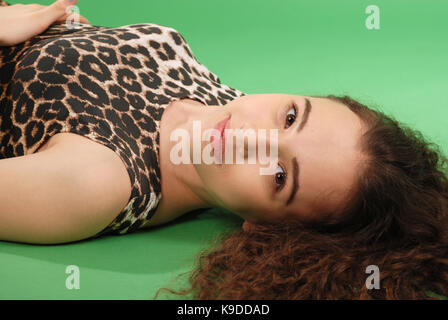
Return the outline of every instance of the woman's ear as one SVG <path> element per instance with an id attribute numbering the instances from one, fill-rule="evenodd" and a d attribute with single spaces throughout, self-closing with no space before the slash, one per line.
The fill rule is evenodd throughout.
<path id="1" fill-rule="evenodd" d="M 245 220 L 242 226 L 242 229 L 247 232 L 248 231 L 254 230 L 256 227 L 256 225 L 247 221 L 248 220 Z"/>

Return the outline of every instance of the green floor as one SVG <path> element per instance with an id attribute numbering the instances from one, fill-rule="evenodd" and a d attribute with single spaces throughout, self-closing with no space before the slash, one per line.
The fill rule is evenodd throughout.
<path id="1" fill-rule="evenodd" d="M 347 94 L 369 105 L 377 107 L 422 132 L 448 154 L 448 8 L 448 2 L 441 0 L 423 1 L 399 0 L 391 1 L 315 0 L 311 1 L 289 0 L 240 0 L 212 1 L 208 0 L 132 1 L 79 0 L 80 11 L 93 25 L 116 26 L 148 22 L 174 27 L 183 34 L 199 61 L 220 77 L 222 82 L 247 93 L 284 93 L 308 95 Z M 191 216 L 165 227 L 124 236 L 111 236 L 67 245 L 39 246 L 0 242 L 0 299 L 150 299 L 160 286 L 178 286 L 184 284 L 184 280 L 174 281 L 175 277 L 191 268 L 195 257 L 218 232 L 238 227 L 242 221 L 224 212 L 214 210 Z M 380 10 L 380 30 L 368 30 L 365 26 L 366 6 L 376 4 Z M 80 290 L 66 289 L 66 267 L 73 264 L 80 268 Z M 10 3 L 37 3 L 48 4 L 52 1 L 14 1 Z"/>
<path id="2" fill-rule="evenodd" d="M 208 244 L 218 232 L 235 228 L 241 224 L 241 220 L 219 210 L 210 210 L 199 214 L 195 213 L 175 223 L 148 231 L 142 231 L 122 236 L 112 236 L 70 244 L 42 246 L 0 242 L 0 299 L 152 299 L 158 288 L 163 287 L 178 288 L 186 283 L 187 272 L 192 269 L 194 258 L 202 249 L 206 249 Z M 79 267 L 79 289 L 67 289 L 66 280 L 74 273 L 66 268 L 73 265 Z M 161 293 L 160 298 L 167 299 L 177 298 L 175 296 Z"/>

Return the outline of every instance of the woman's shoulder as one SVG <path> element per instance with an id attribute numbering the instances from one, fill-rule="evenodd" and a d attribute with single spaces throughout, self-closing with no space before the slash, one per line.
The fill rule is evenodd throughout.
<path id="1" fill-rule="evenodd" d="M 54 47 L 53 45 L 65 47 L 71 46 L 81 51 L 94 52 L 96 47 L 99 51 L 115 52 L 120 55 L 136 54 L 139 53 L 148 56 L 155 54 L 160 62 L 183 58 L 192 62 L 196 60 L 189 46 L 182 35 L 174 28 L 153 23 L 133 24 L 115 27 L 110 27 L 82 24 L 76 26 L 65 23 L 53 25 L 42 34 L 37 37 L 30 46 L 40 50 L 46 49 L 43 47 Z"/>
<path id="2" fill-rule="evenodd" d="M 129 40 L 138 41 L 139 39 L 150 40 L 157 42 L 172 42 L 176 45 L 185 45 L 186 41 L 179 31 L 171 27 L 153 23 L 142 23 L 140 24 L 133 24 L 116 27 L 112 27 L 94 26 L 96 28 L 101 28 L 95 32 L 97 33 L 100 32 L 106 34 L 112 35 L 116 35 L 118 40 L 125 41 Z M 89 29 L 85 31 L 89 34 Z"/>
<path id="3" fill-rule="evenodd" d="M 151 34 L 168 35 L 172 37 L 177 43 L 184 39 L 177 39 L 178 36 L 182 37 L 179 31 L 172 27 L 154 23 L 140 23 L 138 24 L 130 24 L 117 27 L 108 27 L 107 30 L 114 30 L 119 32 L 122 31 L 130 31 L 134 30 L 136 32 L 147 35 Z"/>

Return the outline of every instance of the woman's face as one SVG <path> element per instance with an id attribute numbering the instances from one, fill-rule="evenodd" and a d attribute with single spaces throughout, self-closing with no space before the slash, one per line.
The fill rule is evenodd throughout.
<path id="1" fill-rule="evenodd" d="M 341 205 L 350 188 L 357 178 L 359 170 L 358 163 L 364 158 L 358 146 L 363 127 L 359 117 L 343 104 L 324 98 L 278 94 L 245 95 L 232 101 L 225 106 L 208 113 L 202 124 L 202 130 L 215 127 L 219 122 L 231 116 L 226 128 L 235 129 L 253 129 L 256 133 L 260 129 L 266 129 L 266 148 L 269 156 L 270 136 L 270 129 L 277 129 L 278 162 L 274 165 L 274 174 L 266 175 L 260 174 L 260 169 L 269 166 L 258 161 L 252 165 L 246 158 L 243 164 L 226 163 L 224 159 L 222 164 L 206 164 L 202 161 L 194 166 L 209 196 L 217 205 L 238 215 L 249 222 L 273 221 L 287 217 L 294 217 L 304 221 L 320 217 L 318 213 Z M 234 140 L 233 148 L 237 148 Z M 257 144 L 261 142 L 257 137 Z"/>

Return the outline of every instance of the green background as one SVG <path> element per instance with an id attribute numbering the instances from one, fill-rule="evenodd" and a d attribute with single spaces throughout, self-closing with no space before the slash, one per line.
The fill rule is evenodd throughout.
<path id="1" fill-rule="evenodd" d="M 410 126 L 419 130 L 448 154 L 448 40 L 448 2 L 441 0 L 421 1 L 399 0 L 366 1 L 358 0 L 316 0 L 310 1 L 288 0 L 236 0 L 214 1 L 210 0 L 130 1 L 80 0 L 78 4 L 80 11 L 92 24 L 112 27 L 140 23 L 155 23 L 175 28 L 184 36 L 199 61 L 220 77 L 221 81 L 248 94 L 263 93 L 285 93 L 307 95 L 346 94 L 368 105 L 384 111 Z M 175 280 L 176 276 L 191 270 L 196 256 L 220 232 L 239 227 L 242 221 L 220 210 L 211 210 L 198 214 L 191 214 L 180 220 L 163 227 L 124 236 L 110 236 L 99 239 L 64 245 L 40 246 L 0 242 L 0 299 L 151 299 L 159 287 L 166 286 L 174 288 L 186 285 L 186 277 Z M 69 264 L 80 267 L 80 290 L 69 290 L 65 288 L 66 268 Z M 366 7 L 373 4 L 380 8 L 380 30 L 369 30 L 365 27 Z M 53 1 L 22 1 L 10 1 L 10 3 L 34 3 L 49 4 Z"/>

